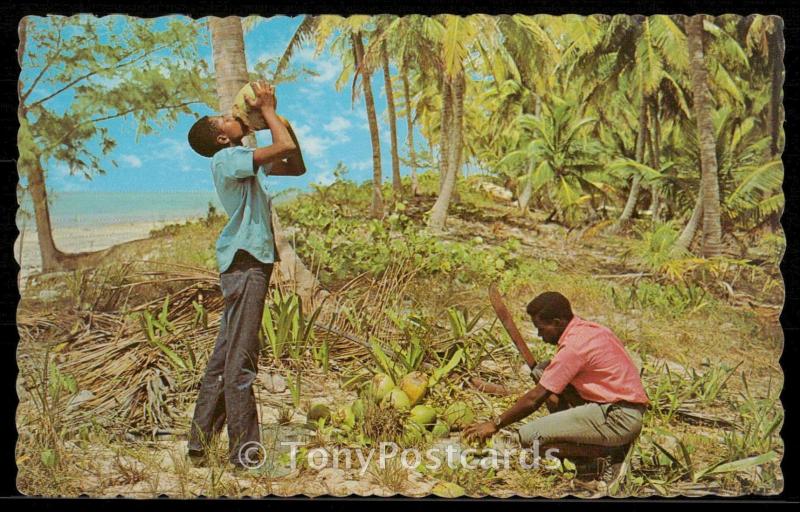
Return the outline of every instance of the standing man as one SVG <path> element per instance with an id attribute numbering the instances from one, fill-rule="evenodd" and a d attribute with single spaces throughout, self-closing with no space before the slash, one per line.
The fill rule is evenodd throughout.
<path id="1" fill-rule="evenodd" d="M 636 367 L 620 340 L 606 327 L 575 316 L 566 297 L 556 292 L 545 292 L 534 298 L 527 306 L 527 311 L 541 339 L 558 347 L 552 360 L 541 363 L 531 372 L 536 386 L 524 395 L 507 411 L 492 421 L 473 424 L 465 429 L 465 436 L 480 439 L 490 437 L 502 428 L 528 416 L 545 404 L 552 414 L 529 421 L 518 430 L 521 446 L 530 447 L 538 442 L 539 454 L 555 448 L 557 457 L 580 461 L 593 460 L 591 465 L 604 480 L 614 477 L 613 466 L 620 462 L 626 449 L 641 431 L 643 414 L 649 402 Z"/>
<path id="2" fill-rule="evenodd" d="M 306 172 L 297 140 L 289 124 L 281 121 L 276 112 L 275 88 L 262 80 L 253 85 L 255 97 L 246 99 L 251 108 L 259 110 L 272 134 L 272 145 L 252 149 L 242 145 L 242 140 L 251 130 L 238 119 L 230 115 L 203 117 L 194 124 L 188 134 L 189 143 L 196 152 L 210 158 L 214 183 L 220 200 L 229 218 L 217 241 L 216 254 L 225 306 L 216 343 L 201 384 L 193 418 L 188 446 L 189 457 L 197 464 L 205 464 L 208 442 L 213 435 L 219 433 L 227 419 L 229 442 L 229 460 L 236 468 L 245 468 L 260 457 L 260 430 L 253 387 L 256 376 L 260 348 L 259 333 L 267 289 L 274 265 L 278 258 L 271 221 L 271 200 L 267 191 L 266 180 L 267 175 L 298 176 Z"/>

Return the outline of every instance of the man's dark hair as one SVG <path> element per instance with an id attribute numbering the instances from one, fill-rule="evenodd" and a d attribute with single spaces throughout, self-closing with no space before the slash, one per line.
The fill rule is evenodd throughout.
<path id="1" fill-rule="evenodd" d="M 570 303 L 566 297 L 557 292 L 548 291 L 537 296 L 528 304 L 526 309 L 528 314 L 531 318 L 538 318 L 549 322 L 556 318 L 568 321 L 572 319 L 573 315 Z"/>
<path id="2" fill-rule="evenodd" d="M 220 133 L 210 121 L 209 116 L 204 116 L 196 121 L 189 131 L 188 136 L 189 143 L 193 150 L 204 157 L 213 157 L 217 152 L 225 147 L 217 141 L 217 137 Z"/>

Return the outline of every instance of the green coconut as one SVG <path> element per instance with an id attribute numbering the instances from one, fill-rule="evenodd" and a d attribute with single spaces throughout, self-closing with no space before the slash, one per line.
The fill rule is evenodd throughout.
<path id="1" fill-rule="evenodd" d="M 421 372 L 415 371 L 409 373 L 402 378 L 398 386 L 406 393 L 410 400 L 412 406 L 418 404 L 425 394 L 427 390 L 428 382 L 428 377 Z"/>
<path id="2" fill-rule="evenodd" d="M 432 407 L 425 405 L 417 405 L 411 409 L 409 418 L 413 422 L 422 426 L 431 426 L 435 423 L 436 417 L 436 411 Z"/>
<path id="3" fill-rule="evenodd" d="M 377 373 L 373 378 L 370 384 L 370 388 L 369 395 L 377 402 L 382 401 L 395 387 L 395 385 L 391 378 L 387 375 L 382 373 Z"/>
<path id="4" fill-rule="evenodd" d="M 443 418 L 451 428 L 456 428 L 458 429 L 466 427 L 474 421 L 475 415 L 473 410 L 469 405 L 462 401 L 457 401 L 448 406 L 443 414 Z"/>
<path id="5" fill-rule="evenodd" d="M 384 407 L 388 405 L 399 411 L 407 411 L 410 407 L 410 400 L 404 391 L 398 387 L 394 387 L 389 394 L 385 396 L 381 403 Z"/>
<path id="6" fill-rule="evenodd" d="M 449 425 L 445 422 L 439 419 L 435 425 L 432 430 L 432 434 L 434 438 L 441 438 L 446 437 L 450 434 L 450 429 Z"/>
<path id="7" fill-rule="evenodd" d="M 269 129 L 261 113 L 257 110 L 251 109 L 244 97 L 255 98 L 255 94 L 251 83 L 248 83 L 240 89 L 234 99 L 232 110 L 232 115 L 238 118 L 252 130 L 260 130 Z M 285 119 L 280 116 L 277 117 L 285 123 Z"/>
<path id="8" fill-rule="evenodd" d="M 408 446 L 415 445 L 423 439 L 427 433 L 426 429 L 422 426 L 413 421 L 410 420 L 404 423 L 403 433 L 400 440 L 403 445 Z"/>
<path id="9" fill-rule="evenodd" d="M 324 419 L 327 421 L 329 421 L 331 417 L 331 412 L 328 406 L 324 404 L 319 403 L 313 405 L 309 410 L 307 416 L 307 420 L 310 422 L 315 422 L 320 419 Z"/>

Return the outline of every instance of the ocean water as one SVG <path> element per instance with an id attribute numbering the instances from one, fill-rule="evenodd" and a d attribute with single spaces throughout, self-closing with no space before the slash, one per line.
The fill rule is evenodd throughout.
<path id="1" fill-rule="evenodd" d="M 165 192 L 97 192 L 77 191 L 75 192 L 54 192 L 50 198 L 50 214 L 53 228 L 104 226 L 123 223 L 180 221 L 191 218 L 205 217 L 211 203 L 219 212 L 223 211 L 215 191 Z M 29 226 L 33 225 L 33 207 L 28 195 L 21 206 L 23 210 L 31 214 L 26 220 L 18 211 L 17 218 L 18 225 L 25 223 Z M 291 194 L 281 194 L 273 199 L 275 205 L 289 198 Z"/>

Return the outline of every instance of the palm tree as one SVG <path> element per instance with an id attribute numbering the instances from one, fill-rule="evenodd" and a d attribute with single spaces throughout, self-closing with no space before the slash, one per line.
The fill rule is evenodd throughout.
<path id="1" fill-rule="evenodd" d="M 396 200 L 402 196 L 402 189 L 399 162 L 396 119 L 396 112 L 390 70 L 388 53 L 384 42 L 381 51 L 381 56 L 385 87 L 390 130 L 392 169 L 392 180 L 393 190 Z"/>
<path id="2" fill-rule="evenodd" d="M 370 16 L 356 15 L 346 18 L 330 15 L 306 16 L 296 30 L 277 65 L 276 74 L 283 71 L 288 64 L 293 54 L 306 39 L 315 41 L 317 55 L 321 52 L 331 38 L 331 50 L 342 56 L 342 70 L 336 83 L 337 91 L 353 73 L 352 94 L 354 101 L 357 95 L 357 81 L 360 76 L 363 91 L 372 147 L 373 173 L 372 187 L 373 191 L 370 214 L 374 218 L 383 218 L 384 206 L 382 191 L 382 170 L 379 132 L 371 82 L 372 68 L 365 60 L 365 53 L 363 37 L 372 21 Z"/>
<path id="3" fill-rule="evenodd" d="M 371 85 L 371 73 L 368 67 L 364 67 L 360 74 L 368 120 L 373 154 L 373 179 L 372 184 L 373 192 L 370 215 L 375 218 L 382 218 L 384 209 L 382 190 L 382 173 L 380 147 L 377 118 L 375 108 Z M 364 49 L 361 30 L 354 30 L 350 34 L 354 51 L 354 57 L 355 69 L 361 69 L 364 56 Z"/>
<path id="4" fill-rule="evenodd" d="M 410 86 L 408 62 L 404 60 L 401 67 L 400 73 L 403 86 L 403 95 L 405 103 L 404 109 L 406 118 L 407 136 L 407 144 L 409 156 L 409 160 L 411 169 L 411 195 L 415 197 L 418 193 L 417 163 L 414 142 L 414 133 L 413 116 L 412 112 L 413 108 L 410 90 Z"/>
<path id="5" fill-rule="evenodd" d="M 688 22 L 687 31 L 690 59 L 690 70 L 693 95 L 693 108 L 697 125 L 702 174 L 701 185 L 703 220 L 703 234 L 702 253 L 705 258 L 720 255 L 722 247 L 721 238 L 720 202 L 717 164 L 711 106 L 712 99 L 708 87 L 708 73 L 705 62 L 703 37 L 704 31 L 704 15 L 694 15 Z"/>
<path id="6" fill-rule="evenodd" d="M 604 193 L 601 186 L 586 175 L 601 168 L 602 149 L 598 142 L 588 137 L 589 130 L 598 120 L 590 117 L 579 118 L 576 102 L 572 102 L 550 95 L 549 101 L 542 104 L 542 111 L 539 117 L 529 114 L 522 114 L 517 121 L 523 133 L 521 140 L 522 148 L 509 153 L 498 165 L 526 166 L 533 194 L 545 189 L 553 208 L 549 217 L 550 221 L 557 216 L 570 223 L 577 219 L 579 207 L 590 199 L 595 192 Z"/>
<path id="7" fill-rule="evenodd" d="M 650 166 L 657 170 L 660 166 L 660 150 L 659 117 L 662 101 L 684 107 L 675 111 L 677 115 L 686 111 L 683 93 L 680 83 L 688 65 L 688 60 L 685 56 L 685 36 L 673 19 L 663 14 L 646 18 L 633 17 L 634 24 L 627 28 L 633 33 L 625 37 L 633 38 L 633 59 L 620 59 L 621 55 L 617 54 L 615 76 L 616 80 L 599 82 L 605 87 L 619 79 L 619 75 L 625 70 L 631 74 L 631 86 L 635 87 L 639 101 L 639 125 L 636 146 L 636 163 L 645 164 L 645 149 L 649 146 Z M 641 174 L 635 173 L 632 179 L 631 186 L 624 210 L 611 230 L 618 231 L 625 227 L 633 216 L 641 188 Z M 651 207 L 655 218 L 658 218 L 657 204 L 657 184 L 651 187 Z"/>
<path id="8" fill-rule="evenodd" d="M 783 20 L 777 16 L 768 16 L 756 15 L 742 19 L 746 24 L 745 44 L 750 55 L 759 55 L 769 71 L 770 77 L 770 96 L 768 121 L 771 139 L 771 155 L 775 156 L 780 152 L 779 143 L 782 121 L 781 108 L 783 77 L 783 60 L 785 45 L 783 35 Z"/>
<path id="9" fill-rule="evenodd" d="M 387 109 L 390 132 L 390 149 L 392 165 L 392 183 L 394 200 L 398 200 L 402 195 L 402 188 L 400 172 L 400 164 L 398 151 L 397 130 L 397 113 L 394 98 L 394 92 L 391 79 L 389 51 L 387 47 L 387 41 L 384 37 L 380 42 L 378 46 L 379 50 L 379 58 L 383 73 L 385 91 L 387 102 Z M 376 30 L 372 37 L 376 39 L 392 20 L 393 16 L 385 15 L 377 16 Z M 365 55 L 365 65 L 371 68 L 376 66 L 371 63 L 370 47 L 368 48 Z"/>
<path id="10" fill-rule="evenodd" d="M 494 19 L 484 15 L 475 15 L 464 17 L 449 15 L 442 15 L 435 18 L 438 28 L 429 32 L 433 37 L 431 42 L 438 49 L 437 68 L 441 78 L 442 108 L 441 159 L 446 160 L 442 168 L 443 173 L 441 190 L 434 205 L 430 211 L 428 226 L 435 230 L 443 230 L 450 201 L 453 195 L 463 156 L 464 99 L 468 69 L 468 58 L 471 51 L 477 49 L 482 57 L 485 65 L 490 65 L 488 60 L 493 58 L 496 50 L 498 56 L 505 56 L 500 41 L 500 34 Z M 509 59 L 508 64 L 514 65 Z"/>

